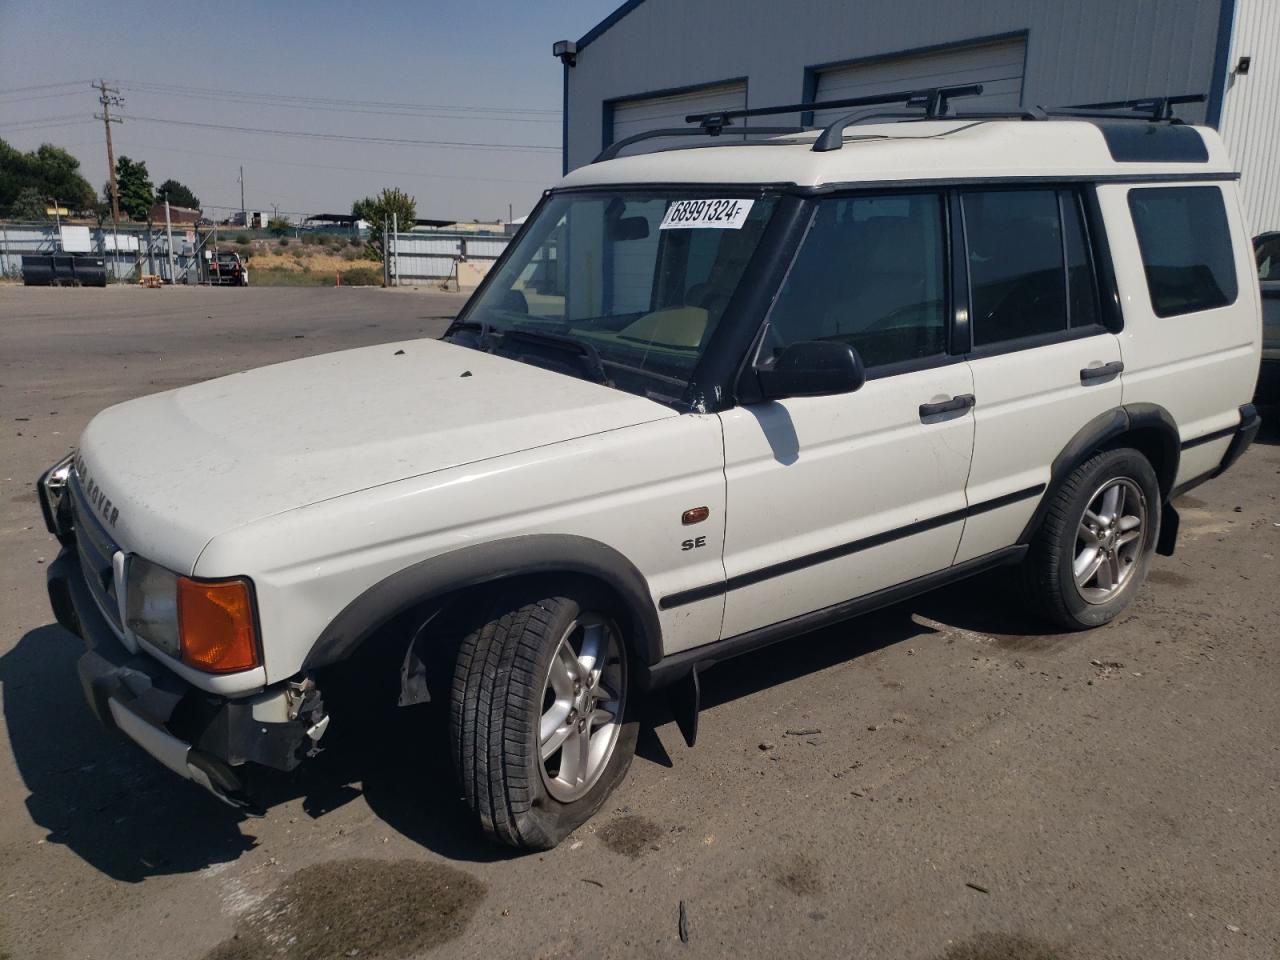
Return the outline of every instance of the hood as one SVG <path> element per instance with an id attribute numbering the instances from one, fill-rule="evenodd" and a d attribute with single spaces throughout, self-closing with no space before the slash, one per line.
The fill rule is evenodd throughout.
<path id="1" fill-rule="evenodd" d="M 86 429 L 80 443 L 80 481 L 119 544 L 172 568 L 189 572 L 205 544 L 217 534 L 260 518 L 386 483 L 593 434 L 678 415 L 661 404 L 600 385 L 497 356 L 435 340 L 414 340 L 328 354 L 261 368 L 123 403 L 99 414 Z"/>

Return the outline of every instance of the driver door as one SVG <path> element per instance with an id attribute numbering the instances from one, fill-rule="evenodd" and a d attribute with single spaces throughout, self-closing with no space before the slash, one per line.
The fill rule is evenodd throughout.
<path id="1" fill-rule="evenodd" d="M 728 586 L 722 636 L 731 637 L 837 605 L 951 566 L 962 533 L 966 514 L 965 485 L 973 443 L 972 382 L 968 364 L 947 352 L 949 305 L 942 194 L 921 192 L 895 195 L 836 197 L 818 200 L 813 220 L 772 311 L 757 365 L 769 365 L 789 343 L 834 339 L 852 344 L 866 364 L 868 381 L 855 392 L 830 396 L 793 397 L 744 405 L 723 413 L 727 501 L 724 558 Z"/>

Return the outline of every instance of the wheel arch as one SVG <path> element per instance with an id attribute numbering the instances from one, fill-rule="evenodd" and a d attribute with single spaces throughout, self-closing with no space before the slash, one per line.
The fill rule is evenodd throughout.
<path id="1" fill-rule="evenodd" d="M 637 656 L 647 663 L 655 663 L 662 655 L 661 627 L 646 579 L 628 559 L 612 547 L 589 538 L 560 534 L 534 534 L 476 544 L 423 560 L 402 569 L 366 589 L 333 618 L 313 644 L 302 666 L 303 671 L 316 670 L 346 660 L 384 625 L 412 609 L 474 587 L 536 575 L 565 574 L 596 579 L 616 595 L 624 607 Z"/>
<path id="2" fill-rule="evenodd" d="M 1149 460 L 1156 474 L 1162 498 L 1167 501 L 1172 491 L 1180 459 L 1180 438 L 1176 423 L 1170 413 L 1158 404 L 1136 403 L 1114 408 L 1092 419 L 1074 435 L 1051 464 L 1050 478 L 1040 502 L 1018 540 L 1019 545 L 1029 543 L 1039 528 L 1048 509 L 1062 483 L 1073 470 L 1097 451 L 1127 446 L 1137 449 Z"/>

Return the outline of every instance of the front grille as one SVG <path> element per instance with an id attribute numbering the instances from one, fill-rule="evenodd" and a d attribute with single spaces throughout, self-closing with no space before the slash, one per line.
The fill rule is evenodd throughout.
<path id="1" fill-rule="evenodd" d="M 119 548 L 98 519 L 86 500 L 77 475 L 73 472 L 68 484 L 74 516 L 75 538 L 83 575 L 91 593 L 103 614 L 118 634 L 122 628 L 113 569 L 113 557 Z"/>

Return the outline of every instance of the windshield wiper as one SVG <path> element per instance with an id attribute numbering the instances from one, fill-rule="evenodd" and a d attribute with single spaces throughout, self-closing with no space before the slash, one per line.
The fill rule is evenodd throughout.
<path id="1" fill-rule="evenodd" d="M 597 382 L 609 386 L 613 385 L 605 369 L 603 360 L 597 348 L 592 344 L 569 337 L 538 331 L 523 329 L 513 329 L 502 331 L 502 341 L 513 340 L 538 344 L 574 353 L 581 357 Z"/>
<path id="2" fill-rule="evenodd" d="M 464 321 L 455 321 L 449 333 L 451 343 L 456 332 L 464 330 L 472 330 L 479 331 L 475 347 L 485 352 L 493 352 L 493 338 L 494 328 L 486 321 L 477 321 L 468 320 Z"/>

